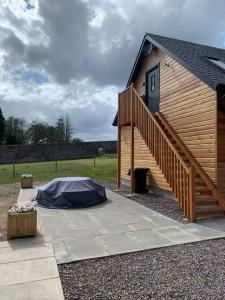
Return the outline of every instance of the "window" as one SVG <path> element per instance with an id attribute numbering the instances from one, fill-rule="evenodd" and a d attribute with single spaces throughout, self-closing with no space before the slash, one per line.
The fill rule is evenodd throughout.
<path id="1" fill-rule="evenodd" d="M 207 57 L 208 60 L 214 64 L 218 66 L 224 70 L 225 70 L 225 62 L 222 61 L 216 58 L 213 58 Z"/>
<path id="2" fill-rule="evenodd" d="M 151 91 L 155 91 L 155 75 L 152 75 L 151 78 Z"/>

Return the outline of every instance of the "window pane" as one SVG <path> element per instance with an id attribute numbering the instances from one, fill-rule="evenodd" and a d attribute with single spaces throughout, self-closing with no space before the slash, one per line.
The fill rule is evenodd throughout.
<path id="1" fill-rule="evenodd" d="M 219 59 L 208 58 L 209 62 L 210 61 L 224 70 L 225 70 L 225 63 L 224 62 L 219 60 Z"/>
<path id="2" fill-rule="evenodd" d="M 155 91 L 155 75 L 152 75 L 151 78 L 151 91 Z"/>

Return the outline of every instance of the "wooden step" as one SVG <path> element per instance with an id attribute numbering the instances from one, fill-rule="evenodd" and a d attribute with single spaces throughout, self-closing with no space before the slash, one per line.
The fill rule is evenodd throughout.
<path id="1" fill-rule="evenodd" d="M 184 162 L 190 167 L 191 165 L 190 161 L 188 160 L 190 159 L 184 158 L 183 157 Z"/>
<path id="2" fill-rule="evenodd" d="M 196 207 L 196 216 L 199 217 L 217 216 L 225 216 L 225 210 L 219 206 L 217 205 L 208 205 L 204 206 Z"/>
<path id="3" fill-rule="evenodd" d="M 214 205 L 218 205 L 218 200 L 217 200 L 211 196 L 209 195 L 200 195 L 202 196 L 197 196 L 195 197 L 196 205 L 197 206 Z"/>
<path id="4" fill-rule="evenodd" d="M 202 185 L 206 186 L 205 182 L 200 178 L 195 178 L 195 186 L 204 186 Z"/>
<path id="5" fill-rule="evenodd" d="M 185 154 L 181 151 L 177 150 L 179 151 L 177 151 L 183 160 L 185 159 L 183 158 L 186 158 Z"/>
<path id="6" fill-rule="evenodd" d="M 207 188 L 207 186 L 196 186 L 195 191 L 196 193 L 194 194 L 199 195 L 212 195 L 212 191 Z"/>

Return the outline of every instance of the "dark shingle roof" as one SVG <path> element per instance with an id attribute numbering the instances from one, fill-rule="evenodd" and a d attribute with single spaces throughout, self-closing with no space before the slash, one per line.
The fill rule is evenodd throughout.
<path id="1" fill-rule="evenodd" d="M 190 42 L 148 33 L 145 37 L 157 47 L 160 48 L 182 65 L 207 84 L 214 89 L 220 84 L 225 84 L 225 70 L 215 65 L 207 59 L 207 57 L 214 58 L 218 59 L 225 62 L 225 49 L 222 49 L 200 44 Z"/>
<path id="2" fill-rule="evenodd" d="M 143 60 L 143 50 L 146 44 L 150 42 L 155 46 L 160 49 L 186 68 L 201 80 L 215 90 L 216 90 L 219 85 L 225 85 L 225 70 L 211 62 L 207 58 L 215 58 L 220 60 L 225 63 L 225 49 L 218 48 L 177 39 L 153 34 L 149 33 L 146 33 L 143 40 L 139 51 L 132 70 L 127 85 L 128 86 L 133 82 L 138 74 L 138 70 Z M 116 125 L 117 121 L 117 115 L 114 120 L 113 125 Z"/>

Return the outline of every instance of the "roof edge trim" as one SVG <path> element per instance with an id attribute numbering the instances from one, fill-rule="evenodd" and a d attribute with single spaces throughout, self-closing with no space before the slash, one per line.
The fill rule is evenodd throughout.
<path id="1" fill-rule="evenodd" d="M 193 70 L 193 68 L 178 57 L 173 53 L 163 46 L 152 37 L 151 38 L 151 34 L 147 33 L 146 33 L 143 39 L 137 56 L 127 83 L 126 87 L 127 87 L 131 84 L 137 67 L 141 57 L 141 55 L 143 52 L 144 45 L 146 41 L 148 41 L 152 43 L 155 46 L 164 52 L 180 64 L 197 77 L 209 86 L 214 90 L 216 90 L 216 87 L 213 82 L 212 82 L 206 77 L 202 74 L 196 70 Z"/>

